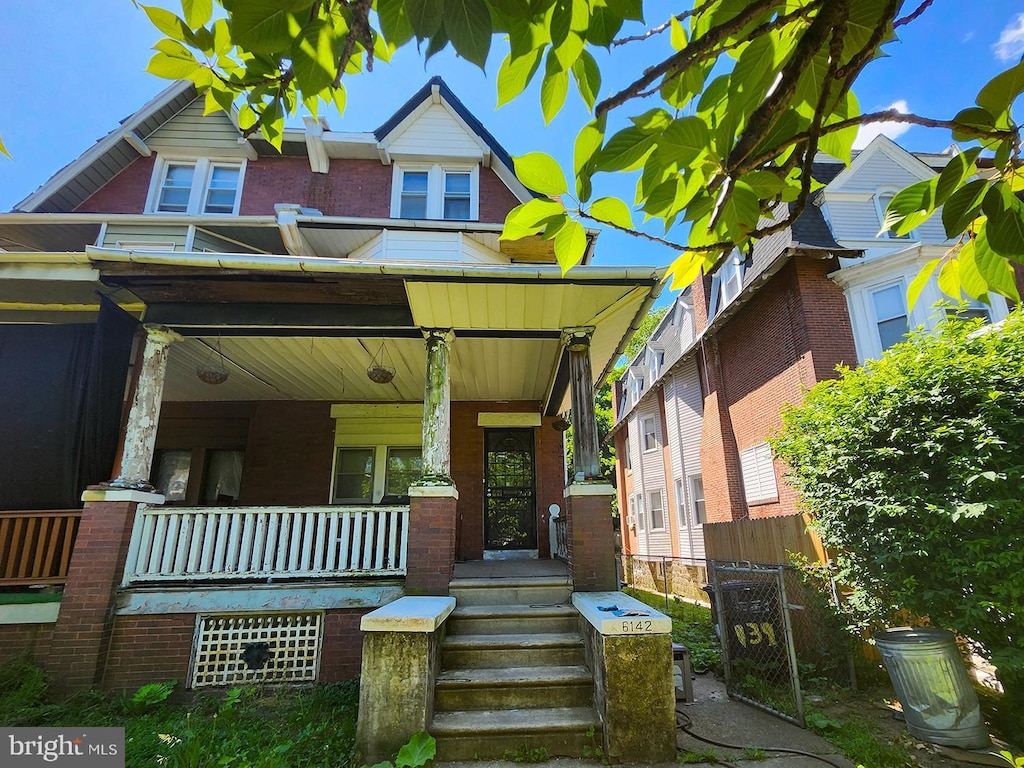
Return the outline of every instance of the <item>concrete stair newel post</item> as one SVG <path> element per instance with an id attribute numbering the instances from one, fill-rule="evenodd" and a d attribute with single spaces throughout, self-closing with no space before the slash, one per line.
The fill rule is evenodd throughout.
<path id="1" fill-rule="evenodd" d="M 458 496 L 451 474 L 450 350 L 454 335 L 450 329 L 428 329 L 424 331 L 427 357 L 422 431 L 422 452 L 423 474 L 421 481 L 409 488 L 410 514 L 406 583 L 406 595 L 447 595 L 455 561 L 456 511 Z"/>
<path id="2" fill-rule="evenodd" d="M 590 344 L 594 328 L 565 329 L 561 340 L 568 353 L 571 405 L 573 420 L 573 449 L 574 475 L 565 491 L 569 558 L 575 591 L 612 591 L 618 589 L 614 552 L 614 533 L 611 517 L 615 488 L 603 481 L 600 466 L 593 377 L 590 355 Z"/>
<path id="3" fill-rule="evenodd" d="M 181 337 L 161 326 L 145 326 L 146 336 L 142 357 L 133 382 L 134 394 L 124 433 L 117 477 L 108 484 L 89 488 L 83 494 L 84 507 L 52 640 L 47 666 L 58 691 L 67 692 L 85 689 L 101 683 L 111 634 L 116 593 L 122 580 L 137 507 L 142 503 L 163 504 L 164 496 L 154 493 L 149 481 L 170 344 Z"/>

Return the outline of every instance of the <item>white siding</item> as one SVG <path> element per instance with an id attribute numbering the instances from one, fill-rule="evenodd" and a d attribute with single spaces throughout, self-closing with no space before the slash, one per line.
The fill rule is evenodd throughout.
<path id="1" fill-rule="evenodd" d="M 880 221 L 874 200 L 838 200 L 828 199 L 828 206 L 829 217 L 837 240 L 869 240 L 877 237 L 880 229 Z"/>
<path id="2" fill-rule="evenodd" d="M 170 243 L 174 243 L 174 250 L 184 250 L 188 229 L 187 225 L 164 225 L 155 223 L 143 226 L 126 224 L 122 225 L 108 224 L 105 234 L 103 243 L 104 247 L 130 247 L 137 245 L 153 244 L 159 246 Z"/>
<path id="3" fill-rule="evenodd" d="M 166 154 L 205 154 L 223 157 L 244 157 L 244 153 L 237 142 L 241 135 L 226 114 L 219 111 L 207 116 L 203 116 L 203 99 L 197 99 L 162 126 L 146 139 L 147 145 L 156 152 Z"/>
<path id="4" fill-rule="evenodd" d="M 691 358 L 681 366 L 666 383 L 665 391 L 672 475 L 670 479 L 674 494 L 678 496 L 677 480 L 682 480 L 682 499 L 676 499 L 676 508 L 671 511 L 678 524 L 679 553 L 684 557 L 705 558 L 705 551 L 702 527 L 692 525 L 689 476 L 701 474 L 700 449 L 702 426 L 702 396 L 696 362 Z M 682 504 L 682 515 L 679 508 Z"/>
<path id="5" fill-rule="evenodd" d="M 426 232 L 386 230 L 383 235 L 353 251 L 349 257 L 355 260 L 377 260 L 430 263 L 466 263 L 509 264 L 508 258 L 457 232 Z"/>
<path id="6" fill-rule="evenodd" d="M 884 151 L 877 151 L 843 184 L 842 189 L 849 192 L 873 192 L 879 188 L 888 186 L 900 189 L 921 180 L 921 176 L 913 174 L 901 165 L 895 162 Z"/>
<path id="7" fill-rule="evenodd" d="M 452 157 L 467 157 L 479 156 L 482 151 L 478 142 L 445 107 L 439 104 L 433 104 L 414 119 L 412 123 L 397 136 L 391 139 L 388 148 L 392 154 L 401 154 Z"/>
<path id="8" fill-rule="evenodd" d="M 663 500 L 667 498 L 663 445 L 663 426 L 660 418 L 657 398 L 651 398 L 650 402 L 637 410 L 639 461 L 634 467 L 634 492 L 642 494 L 645 507 L 645 529 L 640 535 L 640 554 L 660 556 L 672 556 L 671 534 L 667 522 L 668 509 L 666 511 L 666 528 L 659 530 L 651 530 L 651 518 L 648 500 L 651 491 L 660 491 Z M 658 444 L 656 448 L 646 451 L 642 450 L 643 434 L 643 420 L 653 418 L 657 426 Z"/>

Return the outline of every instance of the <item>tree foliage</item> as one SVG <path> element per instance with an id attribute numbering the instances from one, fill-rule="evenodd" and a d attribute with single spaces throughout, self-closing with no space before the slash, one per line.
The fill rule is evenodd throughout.
<path id="1" fill-rule="evenodd" d="M 940 209 L 947 235 L 958 242 L 946 257 L 928 265 L 928 274 L 939 268 L 941 288 L 959 300 L 961 291 L 987 299 L 989 292 L 1017 298 L 1009 262 L 1024 260 L 1024 176 L 1018 166 L 1020 131 L 1012 116 L 1012 106 L 1024 90 L 1024 61 L 985 83 L 975 102 L 951 118 L 935 119 L 891 111 L 862 114 L 852 88 L 861 71 L 896 38 L 896 30 L 924 13 L 933 0 L 694 0 L 686 9 L 649 27 L 645 18 L 665 11 L 642 0 L 215 0 L 182 0 L 182 15 L 143 5 L 153 24 L 168 37 L 159 43 L 147 70 L 162 77 L 191 79 L 205 93 L 207 110 L 225 109 L 240 99 L 239 124 L 247 134 L 259 131 L 280 149 L 285 116 L 304 107 L 315 115 L 324 102 L 345 109 L 343 77 L 358 74 L 413 42 L 430 57 L 449 46 L 460 56 L 482 68 L 497 35 L 508 48 L 496 78 L 499 105 L 513 100 L 539 77 L 541 111 L 548 122 L 561 110 L 572 84 L 593 114 L 575 140 L 572 186 L 552 158 L 536 152 L 517 159 L 516 171 L 526 185 L 555 199 L 530 201 L 509 214 L 504 238 L 540 234 L 551 241 L 564 271 L 580 261 L 586 246 L 581 221 L 594 221 L 666 244 L 680 253 L 671 268 L 673 285 L 682 286 L 719 266 L 729 252 L 785 226 L 805 208 L 818 184 L 810 177 L 814 155 L 820 150 L 848 163 L 859 124 L 896 120 L 951 131 L 956 140 L 976 144 L 934 179 L 911 186 L 893 198 L 884 227 L 906 233 Z M 626 46 L 643 46 L 657 36 L 668 36 L 674 52 L 638 73 L 631 84 L 615 93 L 602 93 L 602 71 L 590 50 L 604 47 L 614 53 Z M 610 196 L 591 201 L 595 174 L 637 173 L 634 205 Z M 664 238 L 636 231 L 636 219 L 662 221 Z M 979 176 L 979 151 L 991 161 Z"/>
<path id="2" fill-rule="evenodd" d="M 809 391 L 802 406 L 784 413 L 784 429 L 771 445 L 790 468 L 788 478 L 797 489 L 826 546 L 837 553 L 842 579 L 887 609 L 903 608 L 982 644 L 998 668 L 1005 687 L 1014 688 L 1019 702 L 1024 691 L 1024 456 L 1024 315 L 1017 309 L 1002 326 L 977 332 L 975 322 L 948 322 L 937 332 L 918 331 L 877 360 L 856 369 L 842 369 L 840 378 L 819 383 Z"/>
<path id="3" fill-rule="evenodd" d="M 668 311 L 668 307 L 662 307 L 651 309 L 641 322 L 625 349 L 624 354 L 627 364 L 632 362 L 647 343 L 653 333 Z"/>

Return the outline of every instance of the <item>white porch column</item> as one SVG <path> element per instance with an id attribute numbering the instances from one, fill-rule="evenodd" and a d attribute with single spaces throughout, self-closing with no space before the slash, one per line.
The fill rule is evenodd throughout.
<path id="1" fill-rule="evenodd" d="M 573 431 L 573 461 L 574 477 L 570 481 L 597 480 L 601 478 L 598 437 L 595 410 L 595 397 L 590 352 L 590 344 L 594 329 L 590 327 L 566 329 L 563 333 L 562 341 L 569 353 L 569 378 Z"/>
<path id="2" fill-rule="evenodd" d="M 145 325 L 146 339 L 140 368 L 136 375 L 136 386 L 123 440 L 123 448 L 119 476 L 109 484 L 113 487 L 141 490 L 153 490 L 149 482 L 170 344 L 181 339 L 178 334 L 162 326 Z"/>
<path id="3" fill-rule="evenodd" d="M 427 356 L 425 382 L 422 443 L 423 478 L 429 485 L 452 485 L 451 472 L 451 416 L 450 393 L 450 346 L 455 336 L 450 329 L 424 329 Z"/>

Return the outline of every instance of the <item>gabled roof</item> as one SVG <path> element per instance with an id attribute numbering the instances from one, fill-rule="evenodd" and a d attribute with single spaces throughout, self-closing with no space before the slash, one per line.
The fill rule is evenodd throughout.
<path id="1" fill-rule="evenodd" d="M 904 149 L 884 135 L 879 135 L 854 157 L 848 167 L 842 169 L 827 185 L 826 192 L 841 190 L 843 186 L 849 182 L 871 158 L 877 154 L 883 154 L 912 175 L 922 180 L 928 179 L 935 175 L 935 169 L 911 152 Z"/>

